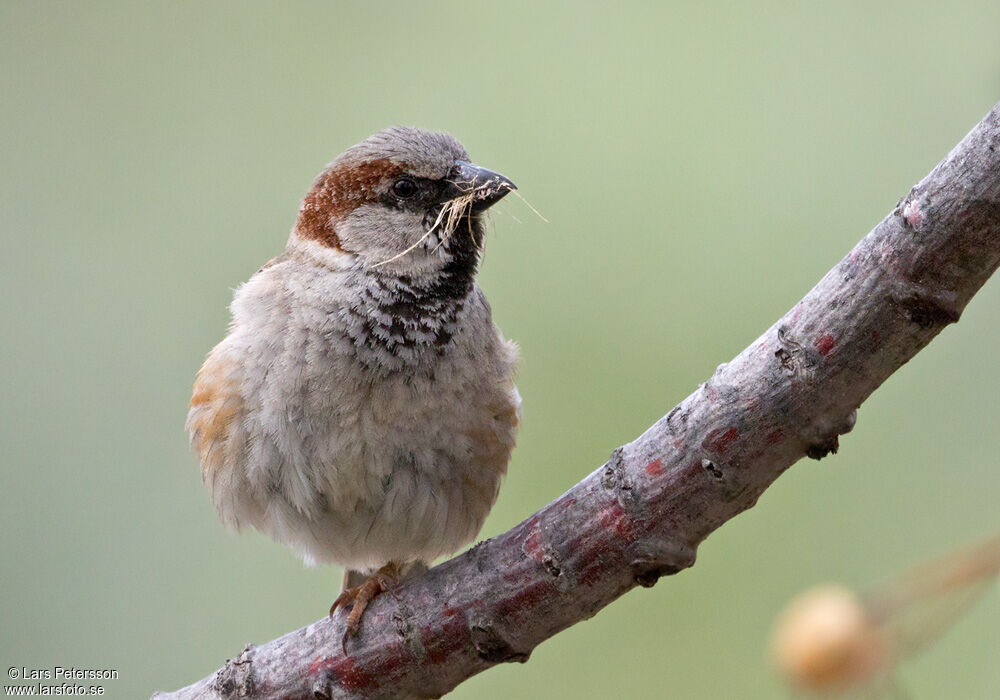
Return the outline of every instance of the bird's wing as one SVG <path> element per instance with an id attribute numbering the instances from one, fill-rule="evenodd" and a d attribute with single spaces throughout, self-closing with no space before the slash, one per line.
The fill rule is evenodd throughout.
<path id="1" fill-rule="evenodd" d="M 241 435 L 245 410 L 238 373 L 239 364 L 228 354 L 225 340 L 211 351 L 199 372 L 195 383 L 185 426 L 190 436 L 191 443 L 200 461 L 203 480 L 208 487 L 220 516 L 227 525 L 239 529 L 241 509 L 238 502 L 249 496 L 238 471 L 245 443 Z"/>

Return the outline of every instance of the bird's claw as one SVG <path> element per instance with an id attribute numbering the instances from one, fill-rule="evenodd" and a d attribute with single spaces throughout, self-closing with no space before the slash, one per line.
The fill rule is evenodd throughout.
<path id="1" fill-rule="evenodd" d="M 339 608 L 350 608 L 342 641 L 342 648 L 345 654 L 348 638 L 355 636 L 360 629 L 363 615 L 371 601 L 381 593 L 389 589 L 397 581 L 384 567 L 358 586 L 344 589 L 332 604 L 329 613 L 331 619 Z"/>

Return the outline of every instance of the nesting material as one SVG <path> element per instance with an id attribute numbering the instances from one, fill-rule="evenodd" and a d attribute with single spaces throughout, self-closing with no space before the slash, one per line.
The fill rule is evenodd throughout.
<path id="1" fill-rule="evenodd" d="M 438 236 L 439 242 L 435 250 L 442 245 L 453 235 L 464 215 L 470 214 L 475 197 L 475 192 L 471 191 L 466 194 L 461 195 L 444 203 L 433 224 L 416 242 L 401 252 L 372 266 L 377 267 L 390 263 L 406 255 L 422 245 L 430 236 L 440 229 Z"/>

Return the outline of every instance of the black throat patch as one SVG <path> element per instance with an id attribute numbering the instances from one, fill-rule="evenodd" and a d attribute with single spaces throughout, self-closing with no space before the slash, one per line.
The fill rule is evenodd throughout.
<path id="1" fill-rule="evenodd" d="M 448 239 L 441 244 L 450 259 L 433 279 L 416 282 L 408 277 L 370 270 L 364 275 L 367 279 L 357 304 L 343 309 L 346 335 L 352 340 L 360 360 L 374 369 L 382 371 L 396 371 L 411 369 L 444 352 L 460 329 L 461 315 L 474 285 L 484 235 L 483 224 L 477 215 L 462 220 Z"/>

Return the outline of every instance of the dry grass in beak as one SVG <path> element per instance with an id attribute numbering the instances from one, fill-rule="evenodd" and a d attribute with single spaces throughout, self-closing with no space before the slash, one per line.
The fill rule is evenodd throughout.
<path id="1" fill-rule="evenodd" d="M 544 222 L 549 223 L 547 219 L 520 194 L 520 192 L 515 189 L 514 190 L 510 190 L 510 192 L 520 199 L 536 216 Z"/>
<path id="2" fill-rule="evenodd" d="M 404 256 L 417 248 L 426 241 L 428 237 L 441 227 L 440 241 L 435 250 L 448 240 L 458 226 L 464 214 L 470 210 L 474 199 L 474 192 L 470 192 L 446 202 L 442 207 L 431 228 L 413 244 L 403 251 L 387 259 L 374 264 L 373 268 L 390 263 Z"/>
<path id="3" fill-rule="evenodd" d="M 440 240 L 435 250 L 445 243 L 455 231 L 464 215 L 470 213 L 475 196 L 475 192 L 471 191 L 466 194 L 460 196 L 447 202 L 442 209 L 442 213 L 447 212 L 447 216 Z"/>

